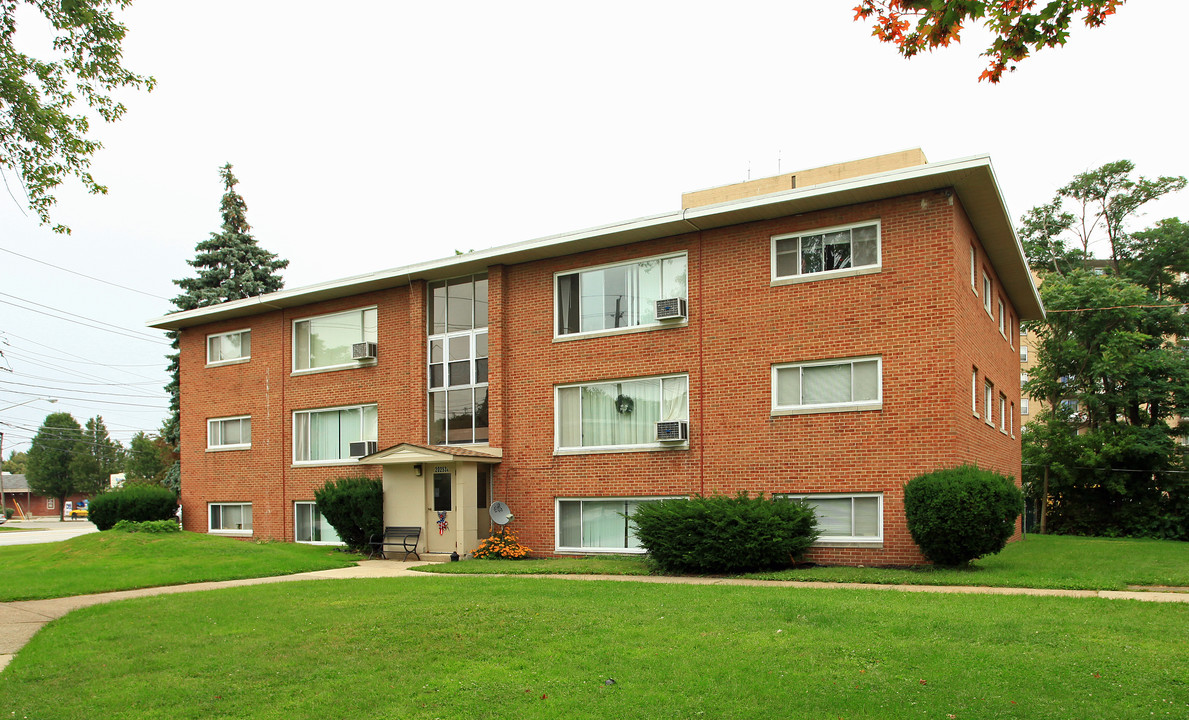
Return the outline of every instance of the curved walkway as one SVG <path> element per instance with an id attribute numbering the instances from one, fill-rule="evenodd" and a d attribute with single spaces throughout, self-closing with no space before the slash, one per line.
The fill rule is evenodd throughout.
<path id="1" fill-rule="evenodd" d="M 353 567 L 309 572 L 291 575 L 156 587 L 68 597 L 0 603 L 0 670 L 7 666 L 14 654 L 28 642 L 45 624 L 79 608 L 126 599 L 243 586 L 318 579 L 345 579 L 403 577 L 491 577 L 486 575 L 455 575 L 415 572 L 412 567 L 431 563 L 382 560 L 366 560 Z M 1091 590 L 1072 590 L 967 586 L 888 585 L 874 584 L 752 580 L 726 578 L 667 576 L 587 575 L 507 575 L 503 577 L 527 577 L 566 580 L 641 582 L 665 584 L 725 585 L 818 589 L 848 589 L 891 590 L 907 592 L 1073 597 L 1189 603 L 1189 593 Z"/>

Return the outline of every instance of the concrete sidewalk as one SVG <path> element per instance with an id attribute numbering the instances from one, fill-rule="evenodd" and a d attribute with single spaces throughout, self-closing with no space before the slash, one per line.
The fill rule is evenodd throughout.
<path id="1" fill-rule="evenodd" d="M 365 560 L 352 567 L 318 571 L 283 576 L 175 585 L 60 598 L 0 603 L 0 670 L 7 666 L 16 652 L 21 648 L 47 623 L 79 608 L 126 599 L 224 588 L 307 580 L 403 577 L 491 577 L 484 575 L 449 575 L 411 571 L 412 567 L 433 563 L 384 560 Z M 1170 592 L 1072 590 L 962 586 L 889 585 L 873 584 L 754 580 L 726 578 L 669 576 L 548 575 L 503 576 L 561 580 L 639 582 L 667 584 L 725 585 L 811 589 L 857 589 L 933 593 L 1045 596 L 1080 598 L 1127 599 L 1154 602 L 1172 602 L 1189 603 L 1189 593 Z"/>

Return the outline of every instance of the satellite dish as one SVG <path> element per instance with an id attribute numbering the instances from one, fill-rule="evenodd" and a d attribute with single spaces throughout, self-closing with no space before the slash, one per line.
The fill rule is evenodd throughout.
<path id="1" fill-rule="evenodd" d="M 509 507 L 501 501 L 497 501 L 492 503 L 489 509 L 490 516 L 493 522 L 502 526 L 507 524 L 513 519 L 513 515 Z"/>

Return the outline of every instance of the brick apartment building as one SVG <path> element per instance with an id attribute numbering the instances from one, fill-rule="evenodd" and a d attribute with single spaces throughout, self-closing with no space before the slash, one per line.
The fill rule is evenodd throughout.
<path id="1" fill-rule="evenodd" d="M 679 211 L 217 305 L 152 320 L 151 327 L 181 330 L 182 499 L 187 530 L 313 543 L 335 540 L 313 503 L 313 491 L 328 479 L 361 474 L 383 478 L 387 525 L 420 525 L 423 551 L 465 553 L 490 531 L 487 504 L 502 499 L 516 513 L 512 526 L 537 555 L 640 551 L 623 513 L 650 499 L 742 491 L 805 498 L 815 506 L 825 531 L 809 558 L 827 563 L 908 564 L 923 560 L 905 528 L 901 486 L 918 473 L 968 462 L 1020 477 L 1018 321 L 1044 315 L 987 156 L 930 164 L 915 150 L 687 194 Z"/>

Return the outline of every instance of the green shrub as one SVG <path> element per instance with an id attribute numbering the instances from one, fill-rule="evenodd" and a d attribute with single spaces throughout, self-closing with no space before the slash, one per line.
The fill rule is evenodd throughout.
<path id="1" fill-rule="evenodd" d="M 927 558 L 937 565 L 948 566 L 962 565 L 980 557 L 999 552 L 1014 532 L 1016 519 L 1022 509 L 1023 495 L 1009 477 L 968 465 L 955 468 L 938 470 L 914 478 L 905 485 L 904 494 L 905 513 L 910 534 Z"/>
<path id="2" fill-rule="evenodd" d="M 172 520 L 176 518 L 177 506 L 177 495 L 171 490 L 157 485 L 131 484 L 116 490 L 101 494 L 91 499 L 89 503 L 89 518 L 99 530 L 109 530 L 122 520 L 137 522 L 165 520 Z"/>
<path id="3" fill-rule="evenodd" d="M 335 529 L 342 541 L 353 551 L 362 551 L 368 549 L 369 539 L 382 537 L 383 531 L 383 496 L 381 480 L 360 477 L 347 477 L 329 481 L 314 493 L 318 510 Z"/>
<path id="4" fill-rule="evenodd" d="M 815 513 L 800 502 L 778 499 L 749 498 L 745 492 L 735 497 L 719 495 L 686 499 L 672 499 L 639 504 L 631 517 L 636 527 L 636 535 L 653 559 L 664 571 L 694 573 L 734 573 L 788 566 L 810 546 L 818 534 Z"/>
<path id="5" fill-rule="evenodd" d="M 143 521 L 139 522 L 127 520 L 119 520 L 112 528 L 113 530 L 134 533 L 138 532 L 149 533 L 172 533 L 181 532 L 181 527 L 175 519 L 167 520 Z"/>
<path id="6" fill-rule="evenodd" d="M 15 514 L 15 509 L 6 507 L 3 509 L 6 520 L 10 520 Z"/>

